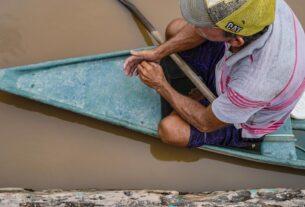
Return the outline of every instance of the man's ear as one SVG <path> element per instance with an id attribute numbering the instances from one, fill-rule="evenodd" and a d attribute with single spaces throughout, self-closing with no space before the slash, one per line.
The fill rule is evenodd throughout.
<path id="1" fill-rule="evenodd" d="M 244 46 L 245 42 L 242 36 L 238 35 L 234 36 L 236 37 L 231 38 L 227 41 L 232 47 L 236 47 L 236 48 Z"/>

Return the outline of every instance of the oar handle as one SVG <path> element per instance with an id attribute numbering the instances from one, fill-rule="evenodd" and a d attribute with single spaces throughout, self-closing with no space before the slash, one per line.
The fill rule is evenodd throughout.
<path id="1" fill-rule="evenodd" d="M 210 90 L 200 79 L 187 64 L 181 57 L 176 54 L 169 55 L 172 59 L 179 67 L 191 81 L 198 89 L 210 102 L 211 103 L 215 100 L 215 96 Z M 127 0 L 117 0 L 120 2 L 125 6 L 142 22 L 145 27 L 156 41 L 158 44 L 162 44 L 164 42 L 162 37 L 158 31 L 155 28 L 147 19 L 137 8 L 137 7 Z"/>
<path id="2" fill-rule="evenodd" d="M 145 28 L 150 32 L 156 31 L 154 27 L 138 9 L 136 6 L 127 0 L 117 0 L 120 2 L 132 12 L 137 18 L 141 20 L 142 24 L 144 24 Z"/>

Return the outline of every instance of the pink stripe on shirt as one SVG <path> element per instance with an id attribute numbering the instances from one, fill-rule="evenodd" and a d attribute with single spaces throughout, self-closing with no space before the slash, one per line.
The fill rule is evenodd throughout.
<path id="1" fill-rule="evenodd" d="M 237 92 L 233 90 L 229 87 L 228 87 L 227 91 L 227 95 L 230 101 L 234 104 L 239 107 L 246 108 L 260 108 L 265 106 L 269 103 L 268 102 L 260 101 L 253 101 L 248 99 L 241 95 Z"/>
<path id="2" fill-rule="evenodd" d="M 264 134 L 273 132 L 278 129 L 282 126 L 284 122 L 282 121 L 278 121 L 280 122 L 277 122 L 266 128 L 264 128 L 252 127 L 246 124 L 241 124 L 241 126 L 242 128 L 247 130 L 249 133 L 254 134 Z"/>
<path id="3" fill-rule="evenodd" d="M 302 95 L 305 89 L 305 78 L 295 93 L 286 101 L 276 106 L 267 108 L 269 110 L 281 110 L 287 107 L 293 103 Z"/>

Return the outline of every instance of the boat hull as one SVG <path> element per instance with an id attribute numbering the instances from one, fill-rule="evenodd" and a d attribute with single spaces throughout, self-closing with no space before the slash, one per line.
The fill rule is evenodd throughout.
<path id="1" fill-rule="evenodd" d="M 136 77 L 131 78 L 124 75 L 123 70 L 123 63 L 130 54 L 128 50 L 117 52 L 85 57 L 67 59 L 5 69 L 0 69 L 0 90 L 74 112 L 87 116 L 131 129 L 154 137 L 158 137 L 157 130 L 158 124 L 162 117 L 169 111 L 164 109 L 166 103 L 156 92 L 145 85 Z M 222 154 L 253 161 L 301 169 L 305 169 L 305 158 L 303 150 L 295 150 L 293 141 L 289 140 L 292 136 L 291 125 L 289 121 L 281 130 L 270 136 L 280 138 L 280 149 L 288 149 L 283 160 L 283 150 L 278 153 L 268 155 L 257 151 L 213 146 L 202 146 L 201 149 Z M 169 60 L 165 60 L 162 64 L 171 75 L 173 80 L 171 82 L 181 86 L 181 81 L 184 81 L 183 74 L 177 72 L 177 66 Z M 303 141 L 305 137 L 305 132 L 299 129 L 298 134 L 302 139 L 300 143 L 304 147 Z M 279 146 L 265 142 L 267 151 Z M 187 92 L 187 88 L 192 87 L 190 82 L 187 87 L 182 87 L 183 93 Z"/>

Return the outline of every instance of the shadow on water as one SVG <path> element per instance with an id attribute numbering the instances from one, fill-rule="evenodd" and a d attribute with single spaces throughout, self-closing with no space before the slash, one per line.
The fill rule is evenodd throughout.
<path id="1" fill-rule="evenodd" d="M 227 162 L 234 165 L 277 172 L 290 173 L 298 175 L 305 175 L 304 171 L 283 167 L 275 166 L 247 161 L 241 159 L 208 152 L 198 149 L 191 149 L 179 148 L 161 143 L 160 141 L 155 138 L 110 124 L 74 113 L 53 107 L 48 106 L 48 105 L 13 95 L 4 92 L 0 92 L 0 102 L 22 109 L 35 112 L 60 119 L 69 122 L 80 124 L 94 129 L 103 131 L 117 135 L 122 138 L 126 138 L 141 142 L 150 145 L 150 151 L 154 158 L 161 161 L 188 162 L 195 162 L 202 159 L 213 160 L 223 162 Z"/>

